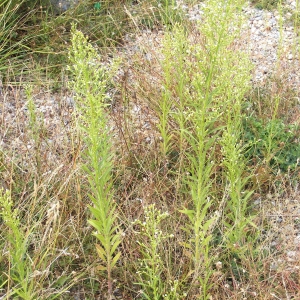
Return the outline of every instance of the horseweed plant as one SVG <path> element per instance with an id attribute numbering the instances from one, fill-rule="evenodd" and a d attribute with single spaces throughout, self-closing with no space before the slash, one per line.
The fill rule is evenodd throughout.
<path id="1" fill-rule="evenodd" d="M 250 64 L 248 58 L 241 53 L 230 48 L 235 39 L 239 37 L 242 19 L 240 14 L 243 2 L 239 0 L 223 1 L 209 0 L 205 9 L 205 20 L 200 27 L 200 32 L 206 37 L 206 47 L 199 53 L 206 65 L 208 70 L 203 74 L 204 78 L 204 86 L 199 88 L 196 84 L 196 90 L 204 90 L 204 99 L 203 103 L 207 103 L 206 112 L 202 107 L 200 113 L 206 113 L 201 117 L 204 119 L 209 119 L 206 115 L 211 115 L 211 121 L 220 123 L 219 133 L 226 179 L 228 187 L 223 192 L 223 200 L 222 207 L 224 207 L 225 217 L 222 222 L 226 231 L 222 233 L 224 237 L 235 237 L 234 241 L 242 239 L 245 234 L 244 228 L 248 222 L 245 218 L 247 205 L 247 201 L 251 193 L 244 193 L 243 189 L 246 183 L 242 176 L 244 169 L 242 150 L 240 141 L 241 129 L 241 100 L 249 88 L 250 76 Z M 199 135 L 199 141 L 207 139 L 212 140 L 211 136 L 203 136 Z M 210 156 L 203 151 L 202 160 Z M 195 199 L 202 199 L 203 203 L 208 202 L 202 196 Z M 235 75 L 232 74 L 232 69 L 235 69 Z M 200 128 L 205 127 L 205 122 L 203 127 L 200 122 Z M 229 190 L 229 197 L 226 196 Z M 218 128 L 215 123 L 214 128 Z M 199 185 L 198 190 L 202 189 Z"/>
<path id="2" fill-rule="evenodd" d="M 31 133 L 31 139 L 32 137 L 34 143 L 35 157 L 35 161 L 37 173 L 39 176 L 41 173 L 41 163 L 42 165 L 40 153 L 41 150 L 42 138 L 43 127 L 44 125 L 42 121 L 43 119 L 38 115 L 36 107 L 34 102 L 33 95 L 33 87 L 29 85 L 25 86 L 25 91 L 28 102 L 28 106 L 27 104 L 29 115 L 29 122 L 28 126 Z"/>
<path id="3" fill-rule="evenodd" d="M 189 49 L 183 26 L 175 25 L 173 31 L 165 35 L 163 51 L 164 57 L 162 65 L 164 79 L 163 86 L 162 98 L 160 106 L 160 122 L 159 129 L 162 137 L 163 151 L 163 155 L 169 155 L 170 153 L 172 139 L 177 139 L 178 141 L 180 157 L 179 158 L 179 174 L 181 173 L 185 149 L 186 145 L 185 140 L 185 131 L 187 119 L 185 106 L 186 107 L 189 96 L 189 90 L 190 80 L 188 70 L 188 63 L 186 59 Z M 169 123 L 170 117 L 173 117 L 179 130 L 171 131 Z M 179 188 L 178 183 L 179 185 L 180 180 L 178 180 L 177 188 Z M 174 94 L 176 95 L 176 99 L 174 99 Z M 172 59 L 176 56 L 176 60 Z"/>
<path id="4" fill-rule="evenodd" d="M 214 138 L 208 142 L 208 136 L 213 119 L 210 119 L 208 113 L 209 109 L 208 96 L 204 98 L 202 87 L 204 79 L 201 73 L 194 69 L 188 60 L 185 62 L 188 53 L 194 52 L 195 48 L 189 42 L 184 30 L 181 26 L 176 26 L 172 32 L 167 35 L 164 50 L 165 59 L 164 73 L 167 80 L 172 73 L 172 82 L 165 80 L 165 89 L 169 89 L 169 94 L 173 93 L 173 99 L 169 100 L 172 107 L 172 114 L 169 114 L 169 118 L 173 118 L 180 131 L 172 133 L 179 141 L 180 160 L 182 165 L 184 152 L 186 152 L 188 163 L 182 168 L 189 175 L 186 180 L 193 202 L 193 208 L 181 210 L 190 218 L 190 224 L 186 226 L 185 231 L 190 232 L 191 240 L 184 243 L 184 247 L 188 248 L 193 253 L 194 271 L 194 282 L 198 281 L 201 277 L 203 292 L 205 295 L 210 272 L 209 245 L 211 237 L 209 233 L 210 228 L 215 218 L 208 218 L 207 215 L 211 202 L 207 202 L 211 192 L 210 189 L 211 159 L 207 159 L 210 147 Z M 172 58 L 176 57 L 176 63 Z M 188 148 L 190 151 L 183 151 Z M 189 75 L 194 76 L 189 79 Z M 162 101 L 166 101 L 163 96 Z M 204 117 L 205 114 L 208 118 Z"/>
<path id="5" fill-rule="evenodd" d="M 119 259 L 121 254 L 117 249 L 121 241 L 120 235 L 118 231 L 116 208 L 113 200 L 112 181 L 113 155 L 111 149 L 110 136 L 107 124 L 107 116 L 105 112 L 106 103 L 105 102 L 107 85 L 110 79 L 110 74 L 104 67 L 99 65 L 100 58 L 96 51 L 81 32 L 77 31 L 73 24 L 72 31 L 72 46 L 69 53 L 70 64 L 69 69 L 73 77 L 71 87 L 76 94 L 76 107 L 79 114 L 78 119 L 78 123 L 87 148 L 84 156 L 86 162 L 83 168 L 87 175 L 91 191 L 90 198 L 94 205 L 89 208 L 94 218 L 88 222 L 97 230 L 94 234 L 100 243 L 96 245 L 97 252 L 103 263 L 99 268 L 107 271 L 108 291 L 109 297 L 112 297 L 112 271 Z"/>
<path id="6" fill-rule="evenodd" d="M 164 240 L 174 237 L 174 235 L 169 235 L 162 232 L 161 227 L 161 222 L 169 216 L 168 212 L 163 213 L 152 204 L 144 208 L 145 218 L 144 222 L 137 220 L 132 224 L 140 229 L 136 232 L 142 239 L 137 241 L 140 247 L 142 257 L 139 261 L 138 271 L 137 272 L 139 279 L 138 285 L 142 286 L 142 294 L 145 299 L 152 300 L 166 299 L 171 300 L 182 299 L 178 289 L 180 289 L 179 282 L 176 280 L 167 284 L 164 282 L 162 274 L 164 267 L 163 262 L 159 254 L 161 248 Z"/>
<path id="7" fill-rule="evenodd" d="M 11 296 L 16 295 L 22 299 L 29 300 L 35 299 L 35 290 L 34 283 L 31 276 L 32 275 L 31 262 L 27 252 L 28 248 L 28 237 L 31 231 L 24 231 L 20 222 L 18 209 L 12 210 L 13 203 L 9 191 L 0 190 L 0 215 L 8 229 L 5 237 L 8 242 L 8 250 L 9 262 L 8 283 L 11 279 L 14 286 L 12 291 L 8 290 L 7 295 L 7 299 Z"/>
<path id="8" fill-rule="evenodd" d="M 240 227 L 244 228 L 245 212 L 247 205 L 248 194 L 242 198 L 244 183 L 241 178 L 243 166 L 240 143 L 240 129 L 241 99 L 248 88 L 250 65 L 246 57 L 230 48 L 233 42 L 239 35 L 239 29 L 242 21 L 240 13 L 243 1 L 235 0 L 226 1 L 208 0 L 204 8 L 204 18 L 197 29 L 205 42 L 199 41 L 192 45 L 182 27 L 178 26 L 167 36 L 164 49 L 165 60 L 163 68 L 165 76 L 165 82 L 161 108 L 161 115 L 164 122 L 160 128 L 163 137 L 168 130 L 165 119 L 170 119 L 178 125 L 180 131 L 179 136 L 180 151 L 187 149 L 186 153 L 185 178 L 192 201 L 191 207 L 181 210 L 190 219 L 190 224 L 186 226 L 185 230 L 190 232 L 191 237 L 190 241 L 183 244 L 193 253 L 193 283 L 200 282 L 201 292 L 201 299 L 209 299 L 209 279 L 211 275 L 213 257 L 210 252 L 214 229 L 221 215 L 218 209 L 224 207 L 228 215 L 224 223 L 233 225 L 234 220 L 241 220 L 232 228 L 226 226 L 225 237 L 229 234 L 240 237 L 243 232 Z M 222 148 L 223 162 L 228 187 L 223 192 L 222 200 L 218 205 L 216 196 L 220 197 L 220 191 L 214 192 L 213 172 L 216 168 L 214 160 L 220 154 L 215 151 L 217 146 Z M 176 53 L 176 66 L 172 58 L 166 61 L 171 55 L 167 53 Z M 236 76 L 231 75 L 234 67 Z M 171 72 L 173 81 L 169 80 Z M 228 189 L 231 196 L 227 197 Z"/>
<path id="9" fill-rule="evenodd" d="M 223 160 L 222 164 L 224 171 L 224 180 L 225 184 L 224 197 L 226 200 L 225 206 L 224 223 L 227 231 L 224 235 L 228 248 L 233 248 L 228 244 L 241 246 L 242 243 L 245 243 L 245 227 L 251 223 L 251 218 L 246 218 L 247 208 L 247 201 L 253 192 L 246 191 L 245 186 L 249 178 L 242 175 L 245 173 L 245 164 L 244 147 L 241 142 L 242 136 L 242 112 L 241 108 L 244 95 L 250 90 L 250 73 L 251 67 L 249 59 L 246 55 L 241 52 L 221 48 L 222 54 L 222 70 L 221 74 L 217 80 L 217 84 L 223 88 L 221 97 L 225 111 L 224 116 L 224 126 L 220 143 Z M 236 69 L 235 75 L 232 75 L 232 68 Z M 225 78 L 230 78 L 230 80 L 225 81 Z M 223 87 L 220 83 L 224 82 Z"/>

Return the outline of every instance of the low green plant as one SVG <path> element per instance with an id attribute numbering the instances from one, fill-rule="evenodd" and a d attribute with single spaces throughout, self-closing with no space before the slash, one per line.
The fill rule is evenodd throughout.
<path id="1" fill-rule="evenodd" d="M 261 9 L 265 9 L 269 10 L 277 8 L 277 6 L 279 3 L 283 3 L 284 0 L 253 0 L 251 1 L 255 6 L 256 8 Z"/>
<path id="2" fill-rule="evenodd" d="M 7 229 L 3 232 L 8 243 L 8 261 L 9 265 L 6 271 L 8 281 L 7 286 L 8 286 L 7 297 L 10 297 L 16 295 L 22 299 L 27 300 L 36 299 L 36 290 L 31 276 L 33 272 L 31 265 L 31 260 L 28 253 L 30 230 L 23 228 L 21 223 L 18 209 L 13 209 L 13 203 L 9 191 L 0 190 L 0 215 Z M 12 284 L 12 290 L 8 289 Z"/>
<path id="3" fill-rule="evenodd" d="M 181 290 L 179 281 L 177 280 L 170 282 L 166 282 L 163 275 L 164 271 L 164 264 L 160 254 L 164 243 L 164 240 L 169 239 L 175 236 L 167 234 L 162 231 L 162 223 L 169 215 L 167 212 L 163 213 L 152 204 L 144 208 L 144 215 L 145 213 L 144 221 L 137 220 L 132 224 L 139 229 L 135 231 L 140 237 L 137 242 L 142 256 L 137 266 L 137 273 L 139 280 L 136 284 L 141 286 L 141 294 L 144 299 L 153 300 L 167 299 L 170 300 L 182 299 L 184 292 Z"/>
<path id="4" fill-rule="evenodd" d="M 260 161 L 270 166 L 276 174 L 279 168 L 284 174 L 289 170 L 293 172 L 299 167 L 299 158 L 300 148 L 298 140 L 299 132 L 299 126 L 295 124 L 286 125 L 281 119 L 265 120 L 257 119 L 254 115 L 243 120 L 244 136 L 245 141 L 249 146 L 246 152 L 246 156 L 249 161 Z"/>
<path id="5" fill-rule="evenodd" d="M 112 277 L 112 270 L 116 265 L 122 253 L 117 249 L 121 242 L 121 237 L 117 223 L 117 217 L 116 206 L 113 199 L 113 180 L 112 176 L 113 162 L 113 152 L 111 146 L 109 129 L 105 109 L 107 105 L 106 98 L 106 92 L 107 86 L 113 73 L 113 70 L 108 71 L 104 66 L 99 65 L 101 60 L 100 57 L 84 35 L 73 25 L 72 30 L 72 45 L 70 49 L 69 56 L 70 63 L 69 70 L 73 78 L 70 87 L 75 94 L 76 102 L 76 110 L 78 113 L 78 123 L 86 148 L 83 155 L 84 162 L 83 169 L 88 179 L 90 191 L 89 196 L 93 204 L 90 208 L 91 213 L 94 218 L 88 221 L 96 230 L 94 234 L 98 241 L 96 248 L 98 254 L 102 261 L 98 268 L 107 272 L 108 294 L 109 298 L 113 296 Z"/>

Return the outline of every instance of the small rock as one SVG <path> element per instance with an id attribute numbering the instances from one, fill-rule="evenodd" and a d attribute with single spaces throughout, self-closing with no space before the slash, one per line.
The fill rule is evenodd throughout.
<path id="1" fill-rule="evenodd" d="M 278 269 L 278 265 L 274 262 L 270 264 L 270 270 L 273 271 L 274 271 Z"/>
<path id="2" fill-rule="evenodd" d="M 69 9 L 73 7 L 77 4 L 78 4 L 79 0 L 50 0 L 50 2 L 55 13 L 60 13 L 64 12 Z"/>
<path id="3" fill-rule="evenodd" d="M 287 260 L 291 262 L 294 261 L 298 260 L 297 259 L 297 252 L 295 251 L 287 251 Z"/>

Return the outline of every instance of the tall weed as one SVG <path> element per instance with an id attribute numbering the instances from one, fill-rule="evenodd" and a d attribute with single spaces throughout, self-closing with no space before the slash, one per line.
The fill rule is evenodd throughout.
<path id="1" fill-rule="evenodd" d="M 172 132 L 172 136 L 177 136 L 181 160 L 186 163 L 179 168 L 185 171 L 183 177 L 192 201 L 190 206 L 181 210 L 189 218 L 189 223 L 185 229 L 193 237 L 183 245 L 193 252 L 193 284 L 199 283 L 201 288 L 201 299 L 209 299 L 210 279 L 213 261 L 212 249 L 215 227 L 221 220 L 226 229 L 223 233 L 225 241 L 228 236 L 236 236 L 236 240 L 243 238 L 244 227 L 250 222 L 246 217 L 247 200 L 252 193 L 244 193 L 244 189 L 247 179 L 243 179 L 243 172 L 244 168 L 241 139 L 241 100 L 249 88 L 250 74 L 251 67 L 247 58 L 233 48 L 234 41 L 239 35 L 239 29 L 242 21 L 241 12 L 243 1 L 216 1 L 207 1 L 204 10 L 204 19 L 198 27 L 201 39 L 193 45 L 183 28 L 177 27 L 166 37 L 164 51 L 165 58 L 162 62 L 162 67 L 164 71 L 164 82 L 160 113 L 162 122 L 159 127 L 162 137 L 163 153 L 166 154 L 167 145 L 172 146 L 170 125 L 165 120 L 177 123 L 177 132 Z M 215 180 L 221 174 L 215 174 L 218 164 L 223 165 L 225 186 L 223 192 L 214 190 L 217 188 Z M 225 213 L 226 218 L 221 218 L 223 209 Z M 217 201 L 219 196 L 223 201 Z"/>
<path id="2" fill-rule="evenodd" d="M 32 267 L 31 260 L 28 253 L 29 241 L 29 237 L 31 233 L 31 229 L 22 228 L 18 209 L 13 209 L 13 203 L 9 191 L 0 190 L 0 215 L 7 228 L 5 232 L 5 237 L 8 242 L 8 248 L 9 264 L 7 271 L 8 286 L 12 285 L 12 292 L 8 287 L 7 296 L 7 298 L 16 295 L 22 299 L 27 300 L 35 299 L 36 293 L 34 282 L 31 276 L 33 272 Z"/>
<path id="3" fill-rule="evenodd" d="M 139 220 L 135 221 L 133 225 L 138 228 L 137 233 L 142 240 L 138 240 L 142 257 L 139 260 L 137 273 L 139 280 L 136 284 L 140 286 L 142 290 L 141 293 L 144 298 L 150 300 L 168 299 L 171 300 L 182 299 L 183 292 L 180 289 L 180 284 L 178 280 L 171 282 L 165 281 L 163 275 L 165 267 L 162 259 L 160 255 L 161 247 L 162 249 L 165 240 L 175 237 L 173 234 L 169 235 L 163 232 L 161 223 L 170 215 L 167 212 L 163 213 L 152 204 L 144 208 L 145 216 L 143 221 Z"/>
<path id="4" fill-rule="evenodd" d="M 69 69 L 73 77 L 70 87 L 75 93 L 78 116 L 78 123 L 86 148 L 83 155 L 84 162 L 83 169 L 87 176 L 91 192 L 89 196 L 93 204 L 90 208 L 91 213 L 94 218 L 88 221 L 96 230 L 94 234 L 98 241 L 96 248 L 98 254 L 102 261 L 98 269 L 107 270 L 108 294 L 109 298 L 113 296 L 113 287 L 112 270 L 116 265 L 122 253 L 117 249 L 121 242 L 121 237 L 117 223 L 117 216 L 116 207 L 113 197 L 113 180 L 112 176 L 113 162 L 113 154 L 111 146 L 109 130 L 107 120 L 107 115 L 105 109 L 106 105 L 106 90 L 113 71 L 109 71 L 99 64 L 101 59 L 92 45 L 88 43 L 87 39 L 81 32 L 76 30 L 73 24 L 72 31 L 72 45 L 69 54 L 70 65 Z"/>

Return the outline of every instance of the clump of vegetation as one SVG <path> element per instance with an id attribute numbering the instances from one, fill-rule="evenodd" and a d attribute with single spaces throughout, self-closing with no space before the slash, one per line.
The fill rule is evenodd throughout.
<path id="1" fill-rule="evenodd" d="M 1 188 L 0 193 L 0 204 L 1 208 L 0 215 L 4 224 L 7 228 L 5 231 L 6 235 L 5 237 L 9 243 L 9 256 L 8 260 L 10 265 L 6 267 L 9 271 L 7 278 L 1 277 L 4 282 L 1 282 L 1 287 L 3 284 L 9 284 L 9 281 L 12 280 L 13 288 L 12 292 L 7 295 L 11 296 L 16 295 L 23 299 L 33 299 L 35 296 L 34 285 L 34 281 L 30 278 L 33 272 L 28 254 L 29 238 L 31 229 L 29 228 L 23 229 L 19 219 L 20 212 L 17 209 L 13 210 L 13 205 L 9 191 L 4 192 Z"/>
<path id="2" fill-rule="evenodd" d="M 294 172 L 299 166 L 299 156 L 300 150 L 298 138 L 299 134 L 299 126 L 296 124 L 285 124 L 281 119 L 276 119 L 264 121 L 253 117 L 250 117 L 244 120 L 245 141 L 250 145 L 249 150 L 246 154 L 249 161 L 254 160 L 261 161 L 265 161 L 266 164 L 277 173 L 276 170 L 279 170 L 284 173 L 288 171 Z"/>
<path id="3" fill-rule="evenodd" d="M 251 63 L 246 53 L 240 51 L 235 41 L 239 38 L 243 22 L 242 8 L 245 3 L 241 0 L 206 0 L 202 23 L 185 25 L 184 17 L 175 1 L 84 1 L 57 16 L 46 6 L 32 6 L 32 12 L 22 24 L 16 16 L 12 0 L 4 0 L 13 14 L 0 14 L 12 24 L 4 34 L 1 51 L 9 58 L 27 55 L 28 46 L 32 47 L 31 60 L 34 67 L 44 72 L 30 74 L 39 78 L 40 86 L 30 77 L 19 78 L 19 87 L 11 84 L 1 87 L 0 118 L 0 173 L 0 243 L 0 298 L 41 299 L 207 299 L 269 299 L 299 296 L 299 271 L 285 266 L 286 250 L 272 231 L 272 222 L 263 216 L 259 206 L 266 205 L 276 188 L 288 194 L 299 182 L 299 114 L 297 92 L 282 79 L 270 78 L 271 84 L 258 89 L 251 86 Z M 125 60 L 114 59 L 126 33 L 138 34 L 144 30 L 148 34 L 158 27 L 161 43 L 155 49 L 144 40 L 139 51 L 124 51 Z M 51 78 L 59 74 L 64 87 L 53 92 Z M 20 48 L 10 48 L 10 37 L 22 40 Z M 17 31 L 20 35 L 12 37 L 17 24 L 22 25 Z M 34 41 L 27 38 L 39 32 Z"/>
<path id="4" fill-rule="evenodd" d="M 254 0 L 250 1 L 255 5 L 256 8 L 261 9 L 268 9 L 266 10 L 276 9 L 279 4 L 283 4 L 284 0 Z"/>
<path id="5" fill-rule="evenodd" d="M 18 59 L 24 58 L 25 54 L 28 53 L 28 48 L 26 47 L 26 43 L 31 36 L 18 36 L 18 29 L 23 27 L 26 21 L 29 17 L 24 14 L 19 15 L 20 13 L 20 8 L 25 1 L 21 1 L 5 0 L 0 2 L 0 26 L 1 30 L 0 39 L 0 72 L 4 74 L 9 67 L 9 60 L 14 61 L 10 63 L 16 67 L 20 67 L 20 63 Z"/>
<path id="6" fill-rule="evenodd" d="M 168 26 L 180 21 L 180 9 L 174 9 L 175 1 L 138 1 L 132 5 L 132 1 L 117 1 L 113 0 L 97 1 L 90 0 L 86 1 L 79 1 L 77 5 L 71 6 L 68 10 L 58 13 L 54 10 L 49 1 L 43 0 L 20 1 L 6 0 L 0 3 L 0 24 L 5 29 L 1 36 L 1 60 L 6 63 L 8 59 L 14 59 L 13 64 L 21 70 L 28 69 L 20 59 L 29 54 L 34 58 L 38 69 L 47 74 L 53 81 L 54 86 L 62 87 L 57 81 L 61 80 L 61 70 L 68 61 L 68 52 L 71 36 L 71 24 L 76 20 L 77 27 L 104 53 L 113 47 L 121 45 L 124 35 L 138 26 L 152 28 L 164 24 Z M 7 70 L 8 64 L 0 63 L 3 71 Z"/>

